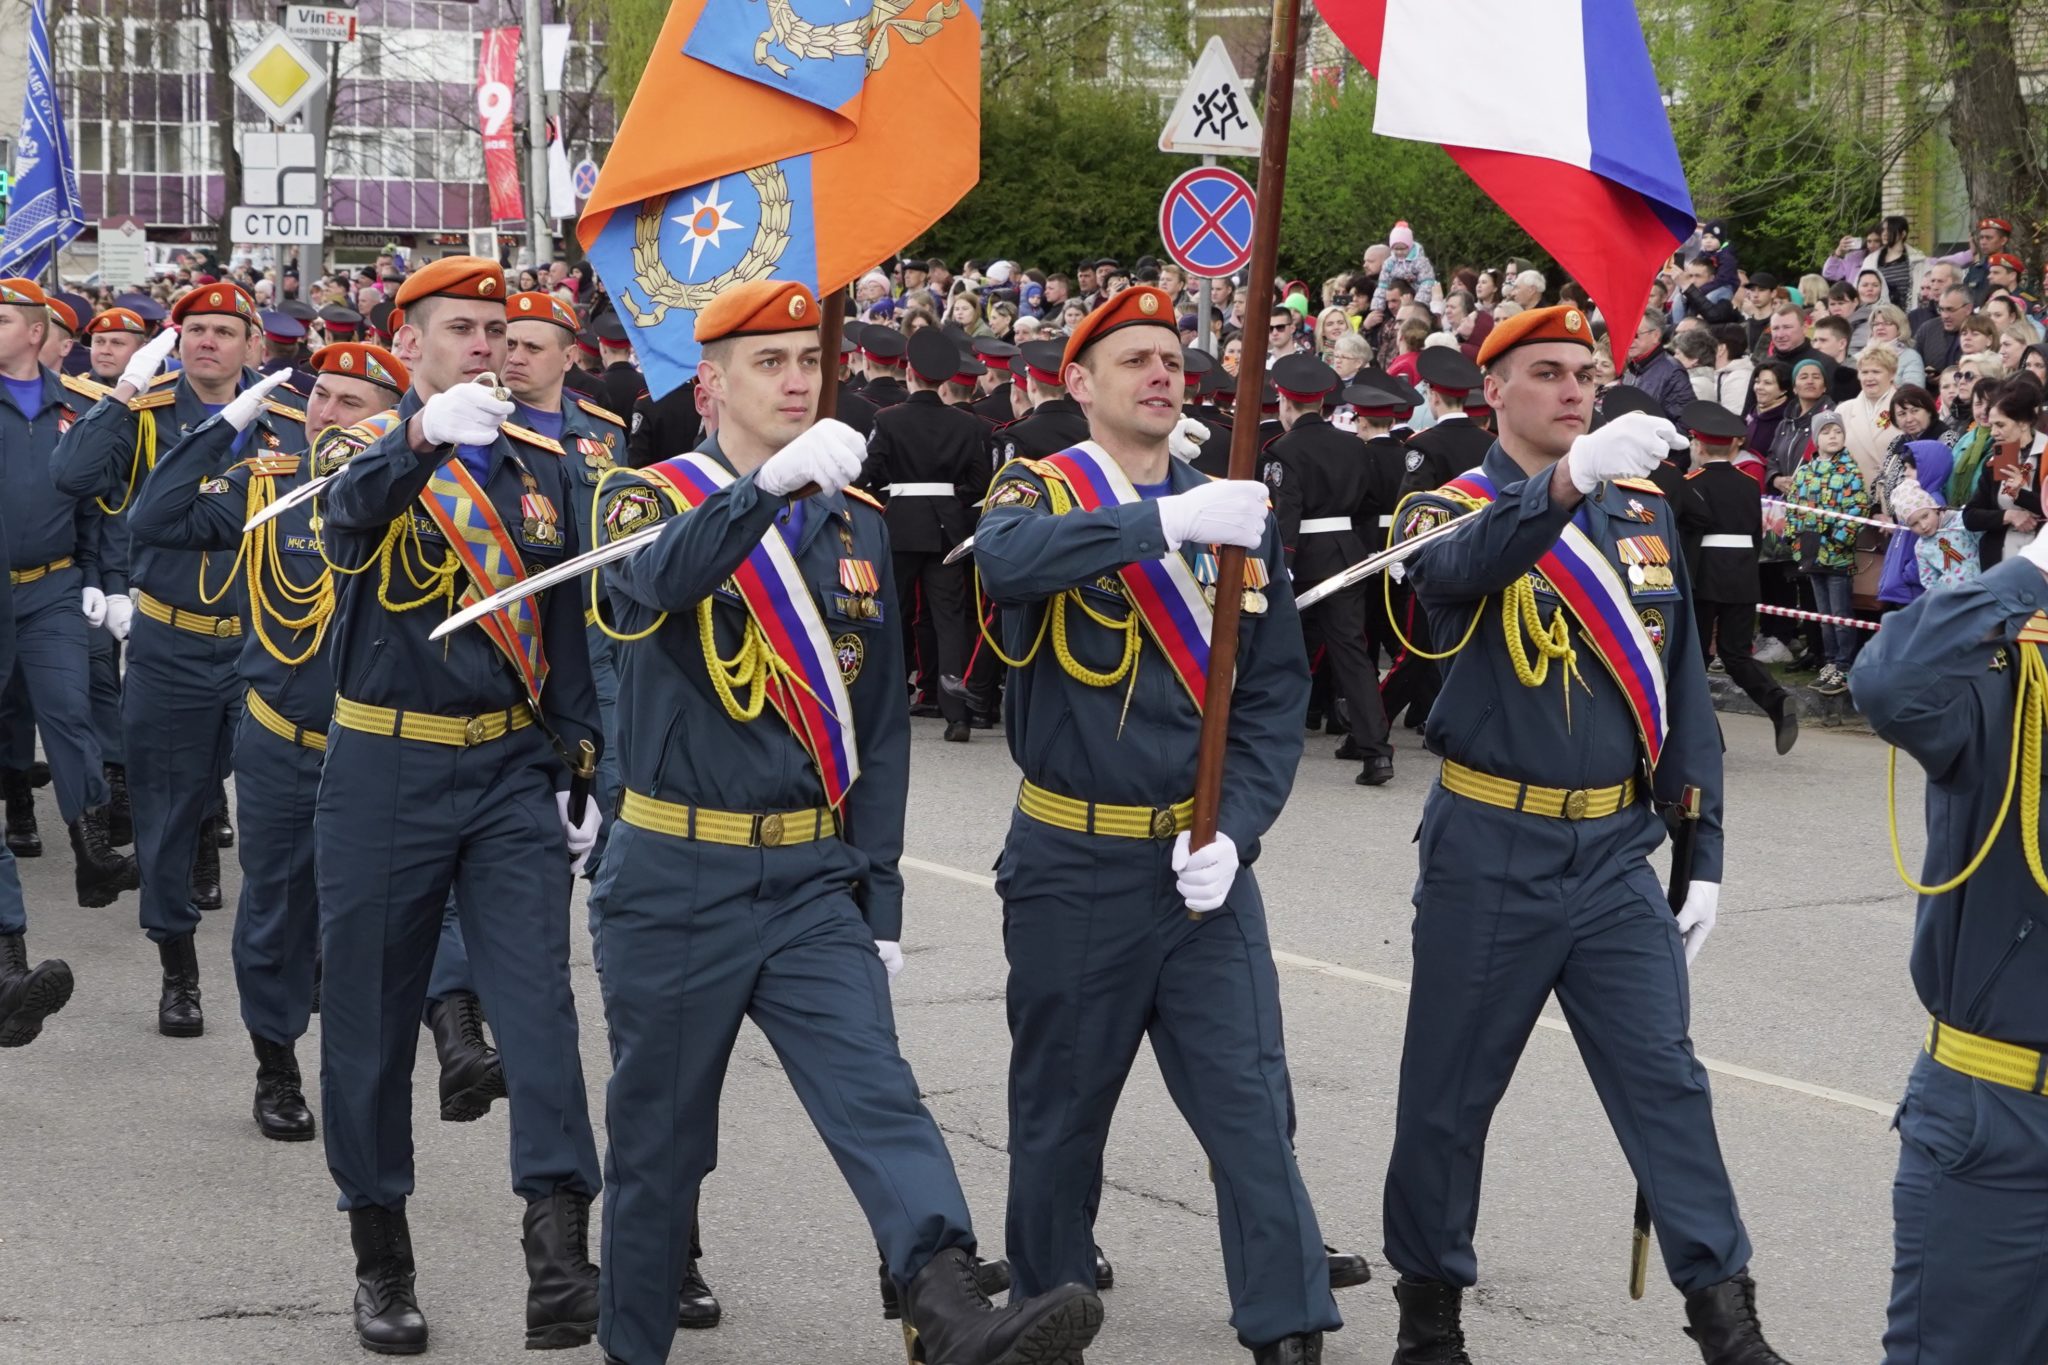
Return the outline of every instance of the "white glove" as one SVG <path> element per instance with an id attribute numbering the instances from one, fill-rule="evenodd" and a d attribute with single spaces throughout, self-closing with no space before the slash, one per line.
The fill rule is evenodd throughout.
<path id="1" fill-rule="evenodd" d="M 556 792 L 558 813 L 572 859 L 571 868 L 572 875 L 579 875 L 583 872 L 587 856 L 595 843 L 601 822 L 601 816 L 595 798 L 587 801 L 582 823 L 578 825 L 571 822 L 569 811 L 570 794 L 566 791 Z"/>
<path id="2" fill-rule="evenodd" d="M 289 369 L 283 369 L 266 376 L 245 389 L 227 404 L 222 413 L 224 420 L 238 432 L 245 432 L 262 411 L 269 393 L 287 381 L 293 372 Z"/>
<path id="3" fill-rule="evenodd" d="M 88 586 L 82 589 L 82 612 L 89 626 L 97 628 L 106 620 L 108 608 L 107 598 L 100 588 Z"/>
<path id="4" fill-rule="evenodd" d="M 759 469 L 754 477 L 758 489 L 775 497 L 786 496 L 813 482 L 822 493 L 834 493 L 859 478 L 868 451 L 864 437 L 852 427 L 831 418 L 819 421 L 768 459 Z"/>
<path id="5" fill-rule="evenodd" d="M 1178 874 L 1176 888 L 1190 910 L 1200 912 L 1214 911 L 1224 904 L 1240 866 L 1238 853 L 1233 841 L 1219 830 L 1211 843 L 1198 850 L 1189 851 L 1190 835 L 1184 831 L 1177 836 L 1171 856 L 1171 867 Z"/>
<path id="6" fill-rule="evenodd" d="M 2021 557 L 2027 560 L 2044 573 L 2048 575 L 2048 536 L 2036 536 L 2019 552 Z"/>
<path id="7" fill-rule="evenodd" d="M 1580 493 L 1590 495 L 1600 483 L 1611 479 L 1645 477 L 1660 464 L 1669 450 L 1684 449 L 1689 443 L 1668 419 L 1632 411 L 1575 440 L 1566 458 L 1569 477 Z"/>
<path id="8" fill-rule="evenodd" d="M 1201 452 L 1203 444 L 1211 437 L 1207 426 L 1193 418 L 1183 417 L 1168 438 L 1169 449 L 1172 457 L 1190 464 Z"/>
<path id="9" fill-rule="evenodd" d="M 1690 885 L 1685 902 L 1676 921 L 1684 944 L 1687 964 L 1691 965 L 1716 924 L 1720 883 L 1695 881 Z"/>
<path id="10" fill-rule="evenodd" d="M 875 946 L 885 966 L 888 978 L 892 980 L 903 970 L 905 959 L 899 942 L 877 940 Z"/>
<path id="11" fill-rule="evenodd" d="M 1265 485 L 1255 480 L 1214 480 L 1187 491 L 1158 499 L 1159 516 L 1169 549 L 1178 550 L 1183 543 L 1236 545 L 1248 549 L 1257 548 L 1263 538 L 1267 514 L 1267 494 Z"/>
<path id="12" fill-rule="evenodd" d="M 117 642 L 125 642 L 129 636 L 134 612 L 132 599 L 128 594 L 109 594 L 106 599 L 106 628 Z"/>
<path id="13" fill-rule="evenodd" d="M 161 369 L 166 358 L 177 344 L 179 328 L 167 327 L 133 354 L 121 374 L 118 384 L 125 384 L 138 391 L 146 389 Z"/>
<path id="14" fill-rule="evenodd" d="M 418 412 L 421 436 L 432 446 L 453 445 L 483 446 L 495 442 L 501 426 L 515 411 L 513 403 L 495 397 L 492 389 L 477 383 L 460 383 L 428 399 Z"/>

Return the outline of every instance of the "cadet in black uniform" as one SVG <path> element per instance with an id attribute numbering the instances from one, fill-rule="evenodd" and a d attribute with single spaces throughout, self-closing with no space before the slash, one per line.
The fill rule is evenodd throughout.
<path id="1" fill-rule="evenodd" d="M 935 654 L 923 657 L 921 672 L 935 672 L 937 679 L 965 677 L 973 624 L 967 597 L 966 564 L 944 564 L 944 556 L 973 532 L 974 506 L 988 483 L 986 426 L 974 413 L 949 407 L 942 401 L 938 390 L 953 377 L 961 358 L 953 342 L 931 328 L 912 336 L 908 346 L 911 391 L 906 401 L 877 413 L 869 443 L 869 462 L 864 481 L 887 492 L 886 518 L 903 622 L 912 621 L 919 587 L 935 633 Z M 970 740 L 965 699 L 949 687 L 929 687 L 946 721 L 945 739 L 953 743 Z M 858 590 L 871 595 L 879 589 L 871 584 Z"/>
<path id="2" fill-rule="evenodd" d="M 597 335 L 603 367 L 599 377 L 600 392 L 596 401 L 613 413 L 632 414 L 642 399 L 649 396 L 649 389 L 641 370 L 632 363 L 632 353 L 624 322 L 614 311 L 592 321 L 591 330 Z M 679 452 L 665 452 L 663 457 Z"/>
<path id="3" fill-rule="evenodd" d="M 872 433 L 874 418 L 879 409 L 860 392 L 856 366 L 859 348 L 859 337 L 850 330 L 842 334 L 838 367 L 840 378 L 836 407 L 836 418 L 854 429 L 865 438 Z M 860 324 L 850 321 L 845 324 L 848 329 L 858 328 Z"/>
<path id="4" fill-rule="evenodd" d="M 1029 342 L 1020 348 L 1019 358 L 1032 408 L 1027 416 L 996 431 L 993 442 L 998 464 L 1015 459 L 1041 459 L 1089 439 L 1087 420 L 1079 405 L 1066 395 L 1061 372 L 1063 349 L 1062 342 Z"/>
<path id="5" fill-rule="evenodd" d="M 703 435 L 703 423 L 699 413 L 696 380 L 692 379 L 659 398 L 644 397 L 637 402 L 631 414 L 627 442 L 628 464 L 637 469 L 694 450 Z M 595 403 L 602 403 L 602 386 L 593 385 L 584 393 Z M 573 365 L 565 378 L 565 387 L 574 387 L 571 382 L 580 371 Z"/>
<path id="6" fill-rule="evenodd" d="M 1379 507 L 1370 487 L 1364 449 L 1356 437 L 1328 423 L 1321 412 L 1322 402 L 1340 381 L 1334 369 L 1312 355 L 1297 353 L 1280 358 L 1272 370 L 1286 432 L 1266 449 L 1263 476 L 1272 491 L 1281 543 L 1298 587 L 1309 587 L 1365 558 Z M 1365 642 L 1367 584 L 1357 584 L 1302 612 L 1302 626 L 1308 656 L 1325 649 L 1333 681 L 1347 717 L 1349 736 L 1339 755 L 1363 760 L 1359 785 L 1384 786 L 1393 776 L 1392 750 L 1376 672 Z"/>
<path id="7" fill-rule="evenodd" d="M 1681 552 L 1689 580 L 1697 583 L 1700 566 L 1701 543 L 1707 529 L 1707 512 L 1704 502 L 1688 484 L 1682 467 L 1669 459 L 1661 461 L 1647 476 L 1669 503 L 1677 519 Z M 1597 402 L 1598 412 L 1589 429 L 1596 430 L 1630 412 L 1638 412 L 1655 417 L 1667 417 L 1662 403 L 1652 395 L 1631 385 L 1616 385 L 1602 394 Z"/>
<path id="8" fill-rule="evenodd" d="M 956 352 L 956 373 L 941 389 L 942 399 L 947 405 L 971 413 L 990 427 L 995 426 L 995 420 L 977 411 L 976 404 L 982 378 L 989 373 L 989 364 L 962 348 Z"/>
<path id="9" fill-rule="evenodd" d="M 1712 401 L 1697 400 L 1687 407 L 1683 421 L 1692 434 L 1695 469 L 1685 479 L 1706 517 L 1697 570 L 1692 574 L 1703 659 L 1714 655 L 1716 635 L 1726 674 L 1773 719 L 1778 754 L 1787 753 L 1798 738 L 1798 718 L 1785 688 L 1752 656 L 1757 603 L 1762 595 L 1757 547 L 1761 536 L 1761 490 L 1756 481 L 1731 462 L 1742 450 L 1747 428 L 1742 418 Z"/>
<path id="10" fill-rule="evenodd" d="M 977 337 L 971 341 L 972 352 L 987 366 L 987 375 L 981 386 L 981 394 L 973 404 L 975 411 L 988 420 L 999 425 L 1014 421 L 1019 415 L 1015 406 L 1021 394 L 1016 391 L 1012 363 L 1018 352 L 1017 345 L 995 337 Z"/>
<path id="11" fill-rule="evenodd" d="M 905 367 L 908 346 L 904 337 L 892 329 L 878 324 L 868 324 L 861 333 L 860 354 L 869 379 L 862 389 L 862 396 L 877 409 L 893 406 L 908 400 L 909 392 L 900 373 Z"/>
<path id="12" fill-rule="evenodd" d="M 1339 395 L 1354 415 L 1356 436 L 1362 444 L 1366 482 L 1373 511 L 1371 524 L 1360 528 L 1368 555 L 1385 549 L 1390 538 L 1394 510 L 1398 506 L 1408 450 L 1404 442 L 1393 434 L 1395 423 L 1413 410 L 1409 404 L 1421 396 L 1381 370 L 1362 371 Z M 1391 628 L 1388 610 L 1389 594 L 1382 581 L 1368 580 L 1365 585 L 1366 649 L 1376 677 L 1382 649 L 1391 662 L 1401 659 L 1401 646 Z M 1301 588 L 1313 587 L 1315 582 L 1303 578 Z M 1381 706 L 1386 713 L 1385 691 L 1382 687 Z"/>

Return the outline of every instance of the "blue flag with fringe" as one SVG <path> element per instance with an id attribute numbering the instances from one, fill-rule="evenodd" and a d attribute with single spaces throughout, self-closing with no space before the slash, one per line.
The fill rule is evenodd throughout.
<path id="1" fill-rule="evenodd" d="M 51 268 L 58 253 L 81 233 L 86 223 L 53 76 L 45 0 L 32 0 L 28 49 L 29 66 L 21 129 L 17 142 L 10 210 L 4 231 L 0 233 L 0 275 L 35 278 Z"/>

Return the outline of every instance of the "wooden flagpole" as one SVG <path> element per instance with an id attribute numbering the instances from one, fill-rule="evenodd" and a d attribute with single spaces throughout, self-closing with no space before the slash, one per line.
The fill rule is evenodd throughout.
<path id="1" fill-rule="evenodd" d="M 1246 311 L 1247 323 L 1240 352 L 1238 416 L 1233 425 L 1227 477 L 1241 481 L 1255 478 L 1261 390 L 1265 380 L 1279 229 L 1295 81 L 1300 0 L 1274 0 Z M 1209 663 L 1199 748 L 1190 847 L 1200 848 L 1215 840 L 1240 622 L 1245 550 L 1226 546 L 1220 554 Z"/>

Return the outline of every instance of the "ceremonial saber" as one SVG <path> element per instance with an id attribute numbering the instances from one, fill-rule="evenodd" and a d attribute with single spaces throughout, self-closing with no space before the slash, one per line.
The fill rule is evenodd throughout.
<path id="1" fill-rule="evenodd" d="M 1246 550 L 1238 545 L 1220 549 L 1188 846 L 1192 851 L 1210 845 L 1217 836 L 1232 691 L 1234 687 Z M 1265 104 L 1246 297 L 1272 299 L 1295 84 L 1300 0 L 1273 0 Z M 1258 421 L 1238 421 L 1233 426 L 1227 474 L 1231 480 L 1251 481 L 1259 443 Z M 1266 374 L 1268 329 L 1251 326 L 1243 334 L 1239 373 L 1254 377 Z M 1207 912 L 1189 910 L 1190 919 L 1202 920 Z M 1256 412 L 1256 378 L 1251 398 Z"/>
<path id="2" fill-rule="evenodd" d="M 328 474 L 315 478 L 264 506 L 248 519 L 243 528 L 245 535 L 287 511 L 314 498 L 343 471 L 338 469 Z M 494 398 L 502 403 L 511 401 L 510 391 L 503 387 L 494 373 L 484 372 L 473 382 L 490 387 Z"/>
<path id="3" fill-rule="evenodd" d="M 956 563 L 972 554 L 975 543 L 975 537 L 971 535 L 947 552 L 942 561 L 943 565 L 951 565 Z"/>
<path id="4" fill-rule="evenodd" d="M 1297 608 L 1306 609 L 1337 593 L 1403 561 L 1429 542 L 1455 529 L 1478 515 L 1481 509 L 1474 509 L 1393 546 L 1360 562 L 1317 584 L 1297 596 Z"/>
<path id="5" fill-rule="evenodd" d="M 568 819 L 574 826 L 582 825 L 594 784 L 597 763 L 595 749 L 591 740 L 579 740 L 571 766 L 571 784 L 568 791 Z"/>
<path id="6" fill-rule="evenodd" d="M 1667 897 L 1669 907 L 1674 916 L 1681 912 L 1693 881 L 1693 867 L 1702 810 L 1702 792 L 1698 786 L 1685 786 L 1674 811 L 1677 821 L 1672 838 L 1673 851 Z M 1633 1223 L 1629 1280 L 1629 1295 L 1632 1300 L 1641 1300 L 1645 1291 L 1651 1233 L 1651 1215 L 1646 1196 L 1639 1182 L 1636 1194 Z"/>

